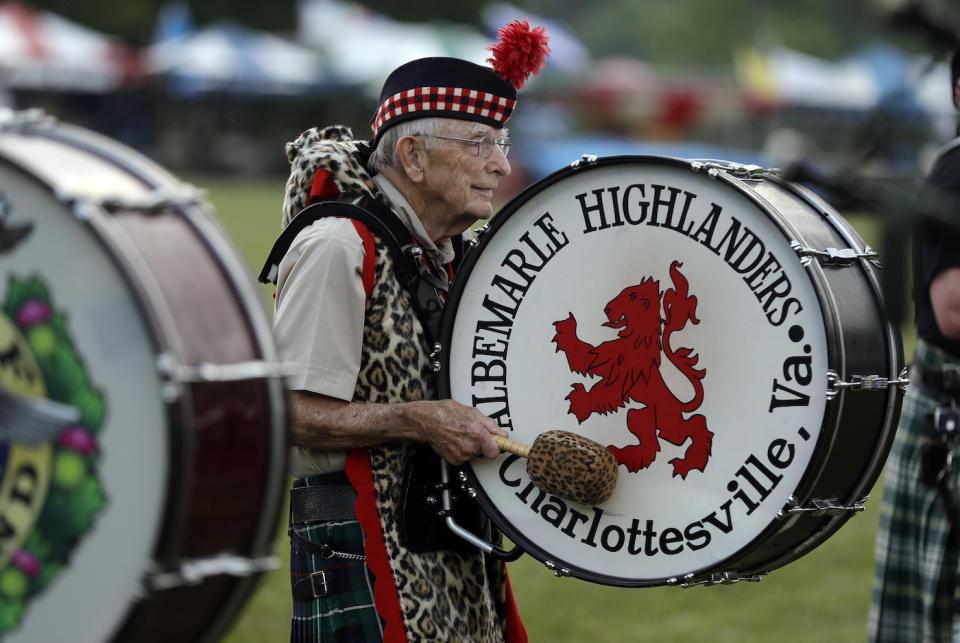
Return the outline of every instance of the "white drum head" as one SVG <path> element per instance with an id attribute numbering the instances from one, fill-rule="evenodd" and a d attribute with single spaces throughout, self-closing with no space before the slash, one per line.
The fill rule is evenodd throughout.
<path id="1" fill-rule="evenodd" d="M 505 454 L 495 461 L 477 460 L 470 464 L 484 505 L 508 536 L 533 555 L 575 576 L 615 585 L 654 585 L 715 568 L 761 535 L 777 517 L 804 476 L 819 439 L 824 416 L 828 349 L 823 317 L 815 285 L 790 244 L 784 222 L 747 191 L 671 160 L 636 157 L 630 162 L 603 163 L 538 186 L 495 220 L 452 300 L 457 312 L 445 332 L 449 396 L 495 417 L 514 439 L 530 445 L 543 430 L 573 431 L 609 447 L 621 448 L 618 488 L 603 506 L 587 506 L 542 493 L 529 482 L 523 461 Z"/>

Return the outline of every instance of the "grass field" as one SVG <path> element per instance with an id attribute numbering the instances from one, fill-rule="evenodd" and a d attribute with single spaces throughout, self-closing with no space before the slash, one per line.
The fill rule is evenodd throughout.
<path id="1" fill-rule="evenodd" d="M 879 484 L 868 501 L 866 511 L 855 516 L 835 535 L 806 557 L 775 571 L 759 583 L 685 589 L 668 587 L 636 589 L 613 588 L 567 578 L 560 580 L 529 555 L 510 565 L 511 577 L 521 613 L 533 642 L 615 643 L 641 641 L 790 642 L 843 642 L 864 640 L 871 587 L 873 547 L 880 501 Z M 194 184 L 207 190 L 228 233 L 250 263 L 252 272 L 258 269 L 277 232 L 284 180 L 227 180 L 193 177 Z M 277 553 L 282 567 L 264 576 L 256 592 L 225 639 L 229 643 L 258 643 L 287 640 L 290 609 L 287 545 L 283 527 L 278 525 Z M 877 236 L 871 221 L 853 221 L 868 242 Z M 906 351 L 912 348 L 912 337 L 906 336 Z M 270 292 L 263 289 L 265 306 Z"/>

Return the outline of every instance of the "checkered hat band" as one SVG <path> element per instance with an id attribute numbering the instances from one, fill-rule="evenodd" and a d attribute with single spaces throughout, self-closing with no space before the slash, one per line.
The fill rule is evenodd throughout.
<path id="1" fill-rule="evenodd" d="M 420 87 L 399 92 L 390 97 L 381 104 L 372 125 L 374 136 L 378 134 L 382 126 L 392 118 L 405 114 L 423 111 L 446 111 L 472 115 L 489 119 L 499 123 L 506 122 L 514 108 L 516 100 L 481 91 L 450 87 Z"/>

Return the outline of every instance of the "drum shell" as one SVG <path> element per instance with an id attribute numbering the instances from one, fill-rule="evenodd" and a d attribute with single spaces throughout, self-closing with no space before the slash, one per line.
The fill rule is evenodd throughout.
<path id="1" fill-rule="evenodd" d="M 892 445 L 903 396 L 899 387 L 886 387 L 877 391 L 838 390 L 837 395 L 829 404 L 824 424 L 832 429 L 818 447 L 809 473 L 795 492 L 798 506 L 812 499 L 829 499 L 844 507 L 862 506 L 881 472 Z M 843 382 L 855 375 L 885 373 L 897 380 L 903 368 L 903 350 L 900 336 L 887 319 L 877 271 L 880 265 L 861 258 L 851 266 L 833 266 L 812 262 L 809 268 L 820 295 L 831 345 L 831 368 Z M 868 248 L 860 235 L 825 202 L 807 189 L 774 176 L 766 176 L 763 180 L 744 182 L 776 212 L 805 212 L 806 216 L 795 216 L 781 222 L 810 248 Z M 742 554 L 734 567 L 747 574 L 770 570 L 797 559 L 823 542 L 853 516 L 853 511 L 804 513 L 771 528 L 768 545 L 760 555 Z"/>
<path id="2" fill-rule="evenodd" d="M 278 362 L 264 308 L 240 257 L 221 230 L 203 198 L 155 164 L 122 145 L 83 129 L 44 121 L 28 121 L 0 132 L 0 164 L 28 190 L 46 194 L 50 210 L 58 209 L 66 226 L 74 227 L 112 263 L 140 317 L 151 346 L 141 348 L 154 355 L 155 373 L 128 373 L 153 387 L 163 413 L 165 452 L 151 456 L 165 460 L 164 494 L 156 505 L 142 508 L 146 515 L 157 515 L 158 528 L 150 557 L 125 573 L 144 579 L 141 599 L 119 604 L 101 619 L 113 619 L 114 641 L 213 640 L 221 635 L 253 588 L 258 575 L 254 569 L 243 575 L 216 573 L 195 582 L 172 583 L 168 589 L 150 588 L 156 574 L 176 575 L 182 563 L 226 555 L 262 561 L 271 556 L 286 474 L 286 391 L 278 374 L 221 378 L 208 367 Z M 13 221 L 26 216 L 17 190 L 4 187 Z M 98 532 L 90 538 L 123 539 L 125 534 Z M 107 498 L 118 499 L 125 491 L 108 487 Z M 64 622 L 63 628 L 82 641 L 83 634 Z"/>
<path id="3" fill-rule="evenodd" d="M 695 582 L 721 577 L 730 579 L 764 573 L 798 558 L 826 540 L 850 516 L 876 480 L 892 441 L 901 398 L 899 388 L 890 384 L 879 390 L 857 391 L 839 388 L 816 421 L 823 428 L 813 447 L 808 471 L 801 477 L 778 518 L 733 554 L 706 567 L 692 567 L 670 576 L 631 578 L 593 570 L 587 563 L 580 565 L 533 538 L 527 524 L 513 524 L 499 504 L 502 500 L 488 493 L 472 464 L 466 475 L 488 513 L 507 536 L 549 567 L 580 578 L 609 585 L 640 586 Z M 663 157 L 613 157 L 576 163 L 527 188 L 498 214 L 479 239 L 479 244 L 460 271 L 447 305 L 442 343 L 440 391 L 468 404 L 469 397 L 455 392 L 453 378 L 471 378 L 462 369 L 462 362 L 451 363 L 464 333 L 457 325 L 459 310 L 471 289 L 483 288 L 487 284 L 470 281 L 485 253 L 493 254 L 498 235 L 508 228 L 512 216 L 528 218 L 546 212 L 557 226 L 552 239 L 556 240 L 571 230 L 559 224 L 564 213 L 550 191 L 580 177 L 581 205 L 602 193 L 612 193 L 614 181 L 599 173 L 606 171 L 634 172 L 641 178 L 648 168 L 681 168 L 701 178 L 705 173 L 725 190 L 735 194 L 746 215 L 754 209 L 774 223 L 782 245 L 796 240 L 799 248 L 835 248 L 864 250 L 865 244 L 846 222 L 813 194 L 772 174 L 737 170 L 733 164 L 694 162 Z M 852 259 L 845 267 L 822 265 L 815 257 L 802 269 L 813 290 L 827 344 L 824 364 L 842 382 L 876 373 L 893 383 L 903 367 L 899 336 L 886 320 L 874 263 L 866 256 Z M 827 511 L 789 511 L 828 500 Z M 530 251 L 514 236 L 498 250 L 511 247 Z M 789 251 L 780 256 L 801 264 L 799 252 Z M 596 190 L 585 178 L 595 171 L 604 178 L 595 180 Z M 542 428 L 577 430 L 568 426 L 550 425 Z M 492 346 L 475 342 L 472 351 Z M 698 277 L 702 284 L 709 276 L 689 274 L 690 278 Z M 546 506 L 550 500 L 537 500 L 532 505 Z M 629 181 L 625 178 L 619 185 L 620 195 Z M 619 234 L 630 234 L 630 226 L 624 226 Z M 828 391 L 826 386 L 819 394 L 821 401 Z M 582 515 L 589 516 L 590 508 L 581 508 Z M 514 400 L 507 402 L 512 417 Z"/>

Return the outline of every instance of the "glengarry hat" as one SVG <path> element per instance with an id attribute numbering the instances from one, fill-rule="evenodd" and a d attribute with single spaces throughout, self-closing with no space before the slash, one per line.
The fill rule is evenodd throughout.
<path id="1" fill-rule="evenodd" d="M 531 29 L 525 20 L 515 21 L 500 29 L 497 43 L 487 48 L 493 52 L 492 68 L 451 57 L 434 57 L 418 59 L 401 65 L 388 76 L 381 91 L 378 108 L 371 121 L 375 146 L 384 131 L 397 124 L 409 120 L 436 116 L 484 123 L 501 130 L 514 111 L 518 90 L 522 88 L 530 74 L 538 74 L 549 52 L 548 39 L 542 27 Z"/>

